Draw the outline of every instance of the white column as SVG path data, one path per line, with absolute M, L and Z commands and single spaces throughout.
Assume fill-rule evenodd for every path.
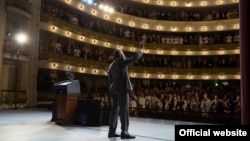
M 31 8 L 32 13 L 32 17 L 29 24 L 29 47 L 30 50 L 29 59 L 27 66 L 27 74 L 24 76 L 27 76 L 27 95 L 28 99 L 27 104 L 28 107 L 35 107 L 37 102 L 37 77 L 38 63 L 38 59 L 39 41 L 39 34 L 40 16 L 41 0 L 33 0 L 32 3 L 32 10 Z

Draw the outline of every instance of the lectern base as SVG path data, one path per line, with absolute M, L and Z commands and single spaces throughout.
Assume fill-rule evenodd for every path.
M 70 125 L 75 124 L 75 113 L 77 105 L 78 96 L 76 95 L 57 95 L 56 98 L 55 105 L 56 103 L 55 109 L 56 107 L 55 111 L 56 115 L 55 116 L 55 123 L 61 125 Z

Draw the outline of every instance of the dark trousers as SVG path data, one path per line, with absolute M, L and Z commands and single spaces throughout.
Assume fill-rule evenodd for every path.
M 112 103 L 111 108 L 109 120 L 109 133 L 111 133 L 111 134 L 116 132 L 117 125 L 118 119 L 119 114 L 120 116 L 121 128 L 122 134 L 126 134 L 128 133 L 129 121 L 129 95 L 127 91 L 126 90 L 124 91 L 119 90 L 119 91 L 114 90 L 110 90 L 111 98 L 112 96 L 111 105 Z

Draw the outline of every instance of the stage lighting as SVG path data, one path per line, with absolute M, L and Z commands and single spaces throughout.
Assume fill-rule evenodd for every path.
M 97 2 L 97 0 L 83 0 L 83 4 L 84 3 L 88 5 L 95 5 Z
M 97 6 L 102 10 L 105 12 L 112 13 L 114 12 L 114 8 L 108 4 L 103 0 L 82 0 L 83 3 L 90 6 Z

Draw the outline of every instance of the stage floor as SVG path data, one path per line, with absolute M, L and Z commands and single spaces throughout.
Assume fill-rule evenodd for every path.
M 0 140 L 3 141 L 110 141 L 114 141 L 122 140 L 119 138 L 108 138 L 108 126 L 92 127 L 80 125 L 76 125 L 64 126 L 58 125 L 50 121 L 51 117 L 51 111 L 44 109 L 18 109 L 16 110 L 0 110 Z M 203 123 L 188 122 L 168 120 L 164 120 L 144 118 L 130 117 L 130 121 L 129 130 L 130 134 L 135 135 L 137 139 L 130 139 L 136 141 L 174 141 L 174 129 L 175 125 L 180 124 L 190 125 L 199 124 Z M 117 133 L 120 133 L 120 122 L 117 129 Z

